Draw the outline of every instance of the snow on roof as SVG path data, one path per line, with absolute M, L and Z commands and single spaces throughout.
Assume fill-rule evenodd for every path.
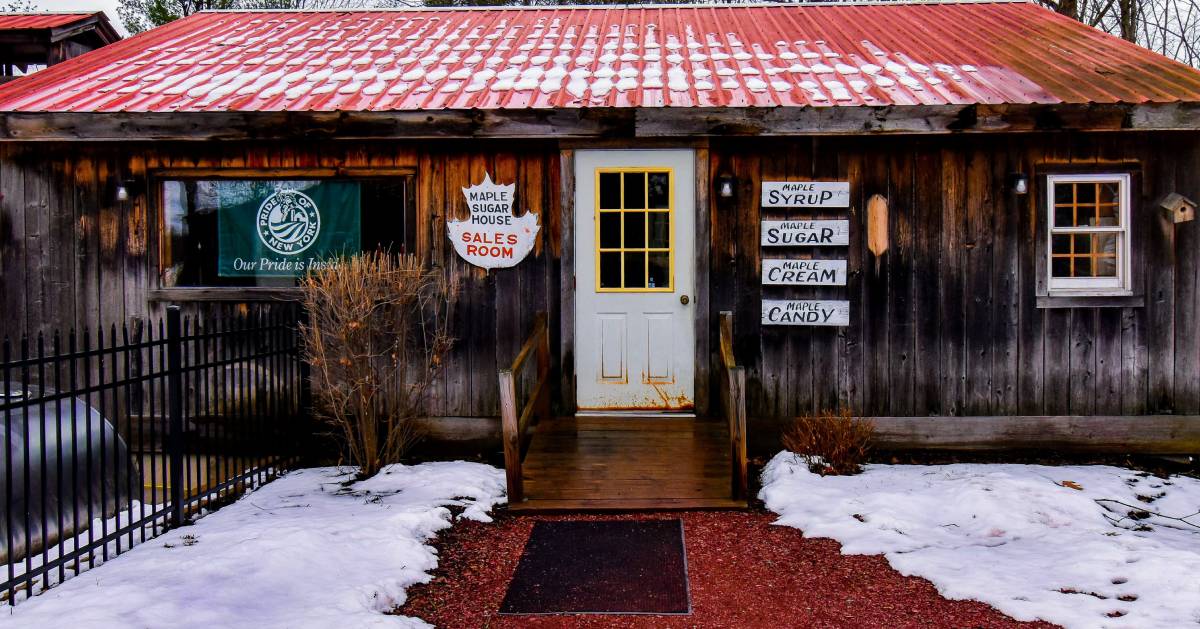
M 1020 2 L 962 2 L 956 3 L 574 7 L 568 8 L 410 9 L 391 11 L 248 11 L 199 13 L 0 87 L 0 111 L 143 112 L 208 111 L 371 111 L 618 107 L 764 107 L 1070 103 L 1200 102 L 1200 72 L 1031 4 Z
M 71 24 L 94 16 L 97 13 L 77 12 L 34 12 L 24 13 L 0 12 L 0 30 L 25 30 L 55 28 Z

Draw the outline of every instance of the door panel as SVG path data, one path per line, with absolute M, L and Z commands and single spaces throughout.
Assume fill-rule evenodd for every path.
M 599 316 L 600 326 L 601 365 L 600 379 L 611 382 L 625 382 L 628 371 L 625 360 L 626 352 L 626 318 L 623 314 L 610 313 Z
M 689 150 L 594 150 L 576 152 L 575 256 L 576 270 L 575 354 L 579 410 L 690 410 L 694 399 L 694 230 L 694 153 Z

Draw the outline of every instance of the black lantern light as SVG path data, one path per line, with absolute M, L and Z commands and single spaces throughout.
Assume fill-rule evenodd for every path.
M 1008 187 L 1011 192 L 1020 195 L 1028 194 L 1028 176 L 1023 173 L 1013 173 L 1008 176 Z
M 715 182 L 716 192 L 719 197 L 728 199 L 734 196 L 736 188 L 736 180 L 731 174 L 723 173 L 716 177 Z

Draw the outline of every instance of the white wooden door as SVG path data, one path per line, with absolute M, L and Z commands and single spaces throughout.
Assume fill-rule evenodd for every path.
M 689 150 L 583 150 L 576 152 L 575 233 L 575 358 L 578 410 L 682 411 L 694 408 L 695 312 L 694 288 L 695 260 L 694 153 Z

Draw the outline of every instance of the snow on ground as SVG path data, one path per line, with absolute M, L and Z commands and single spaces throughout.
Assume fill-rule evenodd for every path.
M 1158 478 L 1127 469 L 1105 466 L 1062 466 L 957 464 L 937 466 L 867 465 L 860 476 L 824 477 L 814 474 L 790 452 L 778 454 L 764 470 L 761 497 L 768 508 L 779 514 L 778 524 L 799 528 L 809 537 L 829 537 L 841 542 L 843 554 L 885 554 L 891 565 L 903 574 L 928 578 L 946 598 L 981 600 L 1022 621 L 1041 618 L 1068 627 L 1182 627 L 1200 624 L 1200 529 L 1169 519 L 1152 516 L 1143 520 L 1123 519 L 1132 509 L 1101 500 L 1115 500 L 1141 509 L 1182 518 L 1200 512 L 1200 480 L 1187 477 Z M 1200 516 L 1188 520 L 1200 525 Z
M 123 627 L 267 628 L 392 627 L 425 626 L 419 619 L 384 614 L 404 603 L 406 587 L 429 580 L 428 572 L 438 564 L 433 548 L 426 543 L 436 532 L 451 525 L 451 506 L 464 509 L 459 517 L 489 522 L 488 510 L 504 500 L 504 472 L 476 463 L 445 462 L 390 466 L 372 479 L 345 485 L 351 476 L 345 468 L 312 468 L 291 472 L 196 522 L 155 539 L 0 614 L 0 627 L 69 627 L 73 629 L 103 629 Z

